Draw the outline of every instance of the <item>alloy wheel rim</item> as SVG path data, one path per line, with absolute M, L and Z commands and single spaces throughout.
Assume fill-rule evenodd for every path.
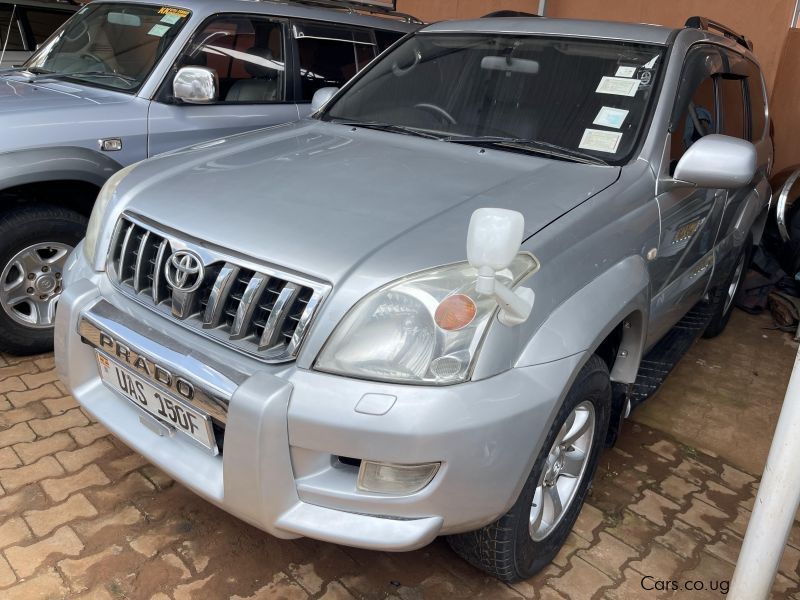
M 594 405 L 589 401 L 584 401 L 574 408 L 560 430 L 549 452 L 534 494 L 529 519 L 529 534 L 534 541 L 540 541 L 548 537 L 561 521 L 572 505 L 586 473 L 595 433 L 595 423 L 596 419 Z
M 57 303 L 63 289 L 63 268 L 73 247 L 66 244 L 54 242 L 44 242 L 29 246 L 18 253 L 7 263 L 0 275 L 0 305 L 4 311 L 13 321 L 28 328 L 43 329 L 53 328 Z
M 737 264 L 733 280 L 728 287 L 725 304 L 723 310 L 723 314 L 727 314 L 732 306 L 741 283 L 744 267 L 745 258 L 743 254 Z

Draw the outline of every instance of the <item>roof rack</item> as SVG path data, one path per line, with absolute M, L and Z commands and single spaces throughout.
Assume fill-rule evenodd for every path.
M 732 29 L 716 21 L 700 16 L 693 16 L 686 20 L 685 27 L 699 29 L 705 31 L 715 31 L 722 34 L 726 38 L 730 39 L 752 51 L 753 49 L 753 44 L 751 40 Z
M 519 11 L 507 10 L 499 10 L 485 15 L 480 18 L 504 18 L 513 17 L 515 18 L 520 17 L 541 17 L 541 15 Z
M 423 24 L 423 21 L 409 14 L 396 11 L 397 0 L 285 0 L 292 4 L 302 4 L 344 10 L 354 14 L 361 12 L 397 17 L 411 23 Z

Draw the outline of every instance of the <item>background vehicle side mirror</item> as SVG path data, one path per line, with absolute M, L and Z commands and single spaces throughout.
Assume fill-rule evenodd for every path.
M 738 138 L 716 134 L 710 134 L 696 141 L 685 153 L 676 166 L 674 176 L 676 183 L 685 182 L 699 187 L 728 189 L 742 186 L 753 180 L 757 166 L 757 151 L 752 143 Z
M 340 89 L 336 87 L 324 87 L 316 91 L 312 99 L 311 106 L 312 112 L 316 112 L 325 106 Z
M 470 265 L 479 270 L 475 290 L 482 295 L 493 295 L 501 310 L 499 317 L 500 322 L 508 326 L 515 326 L 524 323 L 531 314 L 534 301 L 534 291 L 528 288 L 519 288 L 514 292 L 496 279 L 496 272 L 508 267 L 520 251 L 524 232 L 524 217 L 520 212 L 495 208 L 482 208 L 475 211 L 471 218 L 467 241 L 467 254 Z
M 210 104 L 217 101 L 219 88 L 218 77 L 214 70 L 204 67 L 188 66 L 180 69 L 173 80 L 173 94 L 176 99 L 189 104 Z

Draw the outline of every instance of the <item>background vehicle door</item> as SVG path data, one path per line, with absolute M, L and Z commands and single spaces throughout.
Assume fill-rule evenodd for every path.
M 652 290 L 650 325 L 648 331 L 648 346 L 652 345 L 703 297 L 714 268 L 714 248 L 727 196 L 726 190 L 688 187 L 675 187 L 658 195 L 657 199 L 661 216 L 661 235 L 656 259 L 650 263 Z M 670 144 L 662 171 L 664 177 L 671 175 L 680 159 L 689 147 L 703 136 L 720 131 L 719 101 L 719 82 L 723 69 L 722 53 L 717 47 L 703 44 L 695 47 L 688 53 L 682 72 L 682 78 L 670 125 Z
M 287 46 L 287 22 L 273 18 L 251 15 L 223 15 L 214 17 L 202 26 L 179 58 L 150 108 L 149 117 L 149 156 L 174 149 L 241 132 L 298 120 L 298 111 L 287 75 L 291 56 Z M 219 98 L 216 103 L 207 105 L 192 105 L 181 103 L 172 96 L 173 75 L 183 66 L 203 66 L 215 70 L 219 78 Z

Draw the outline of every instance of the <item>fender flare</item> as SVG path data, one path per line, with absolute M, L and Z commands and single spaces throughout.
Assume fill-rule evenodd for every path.
M 620 349 L 611 373 L 612 382 L 631 383 L 635 381 L 644 349 L 649 311 L 650 295 L 649 271 L 643 257 L 636 255 L 621 260 L 576 292 L 549 315 L 522 352 L 515 366 L 520 367 L 551 362 L 585 352 L 587 359 L 614 330 L 622 324 L 622 337 Z
M 73 147 L 49 147 L 15 151 L 0 154 L 0 189 L 6 189 L 32 183 L 68 180 L 90 183 L 100 187 L 115 173 L 123 167 L 120 163 L 99 152 L 85 148 Z

